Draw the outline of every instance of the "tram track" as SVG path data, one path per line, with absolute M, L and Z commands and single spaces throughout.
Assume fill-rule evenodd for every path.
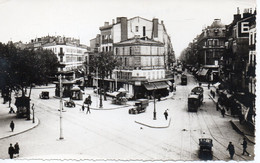
M 225 145 L 216 138 L 212 132 L 209 126 L 209 120 L 206 120 L 204 113 L 205 115 L 204 111 L 201 115 L 201 116 L 204 121 L 206 125 L 207 129 L 209 132 L 212 138 L 220 145 L 224 148 L 224 151 L 226 151 L 226 145 Z M 213 125 L 215 125 L 218 129 L 221 135 L 224 137 L 221 131 L 216 123 L 212 117 L 211 115 L 211 120 L 213 121 Z M 230 156 L 226 153 L 225 153 L 221 150 L 217 148 L 217 150 L 221 152 L 222 154 L 227 156 L 228 157 Z M 247 160 L 247 159 L 235 153 L 235 155 L 243 160 Z M 234 146 L 239 149 L 241 149 L 235 145 Z

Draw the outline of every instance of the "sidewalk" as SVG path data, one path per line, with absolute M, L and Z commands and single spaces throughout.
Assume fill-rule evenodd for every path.
M 248 141 L 254 144 L 255 144 L 255 138 L 254 133 L 251 132 L 246 126 L 239 123 L 239 120 L 230 120 L 230 122 L 232 126 L 232 128 L 238 132 L 240 134 L 247 138 Z M 213 98 L 211 94 L 208 94 L 208 96 L 212 99 L 215 104 L 217 103 L 218 96 L 216 92 L 215 98 Z M 227 111 L 227 109 L 225 114 L 226 116 L 230 116 L 235 117 L 229 113 L 231 112 L 229 111 Z M 211 88 L 214 92 L 216 90 L 212 89 L 212 86 Z M 215 88 L 214 86 L 213 88 Z
M 9 109 L 8 104 L 9 103 L 3 104 L 3 100 L 4 99 L 0 98 L 0 132 L 0 139 L 2 139 L 20 134 L 30 130 L 34 128 L 39 125 L 39 121 L 35 116 L 35 123 L 32 123 L 32 117 L 31 115 L 31 120 L 27 120 L 24 118 L 16 118 L 16 114 L 12 113 L 13 114 L 9 114 L 10 107 Z M 9 126 L 11 121 L 13 121 L 15 125 L 13 133 L 11 130 Z M 16 108 L 14 105 L 14 109 L 16 112 Z

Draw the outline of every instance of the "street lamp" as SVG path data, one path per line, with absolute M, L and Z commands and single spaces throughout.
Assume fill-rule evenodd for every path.
M 35 122 L 34 109 L 34 104 L 32 104 L 33 116 L 33 118 L 32 123 L 36 123 Z
M 154 120 L 156 120 L 156 107 L 155 94 L 155 88 L 153 91 L 154 105 L 153 119 Z
M 59 137 L 60 140 L 64 139 L 63 136 L 62 121 L 62 116 L 63 104 L 62 95 L 63 97 L 62 86 L 62 78 L 60 73 L 59 77 L 60 87 L 60 139 Z

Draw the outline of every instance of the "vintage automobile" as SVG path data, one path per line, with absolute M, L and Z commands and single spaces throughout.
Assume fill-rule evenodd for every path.
M 39 96 L 40 99 L 49 99 L 49 92 L 47 91 L 42 91 Z
M 199 95 L 195 94 L 189 94 L 188 99 L 188 111 L 191 112 L 197 112 L 198 109 L 200 105 Z
M 199 154 L 199 158 L 203 160 L 212 160 L 213 156 L 212 147 L 213 147 L 213 143 L 212 139 L 208 138 L 200 138 L 199 141 L 199 147 L 200 145 Z
M 187 76 L 183 74 L 181 77 L 181 85 L 187 85 Z
M 65 107 L 75 107 L 76 106 L 74 102 L 75 101 L 70 100 L 69 101 L 65 101 L 64 104 Z
M 129 109 L 129 114 L 138 114 L 146 111 L 146 108 L 149 104 L 149 100 L 147 99 L 138 99 L 136 103 L 135 104 L 134 108 Z

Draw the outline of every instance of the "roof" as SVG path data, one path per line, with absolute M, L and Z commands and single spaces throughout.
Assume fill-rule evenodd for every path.
M 153 39 L 145 38 L 132 38 L 124 41 L 118 42 L 120 43 L 115 43 L 114 46 L 119 46 L 134 45 L 140 45 L 155 46 L 163 46 L 165 45 L 161 42 L 152 40 Z

